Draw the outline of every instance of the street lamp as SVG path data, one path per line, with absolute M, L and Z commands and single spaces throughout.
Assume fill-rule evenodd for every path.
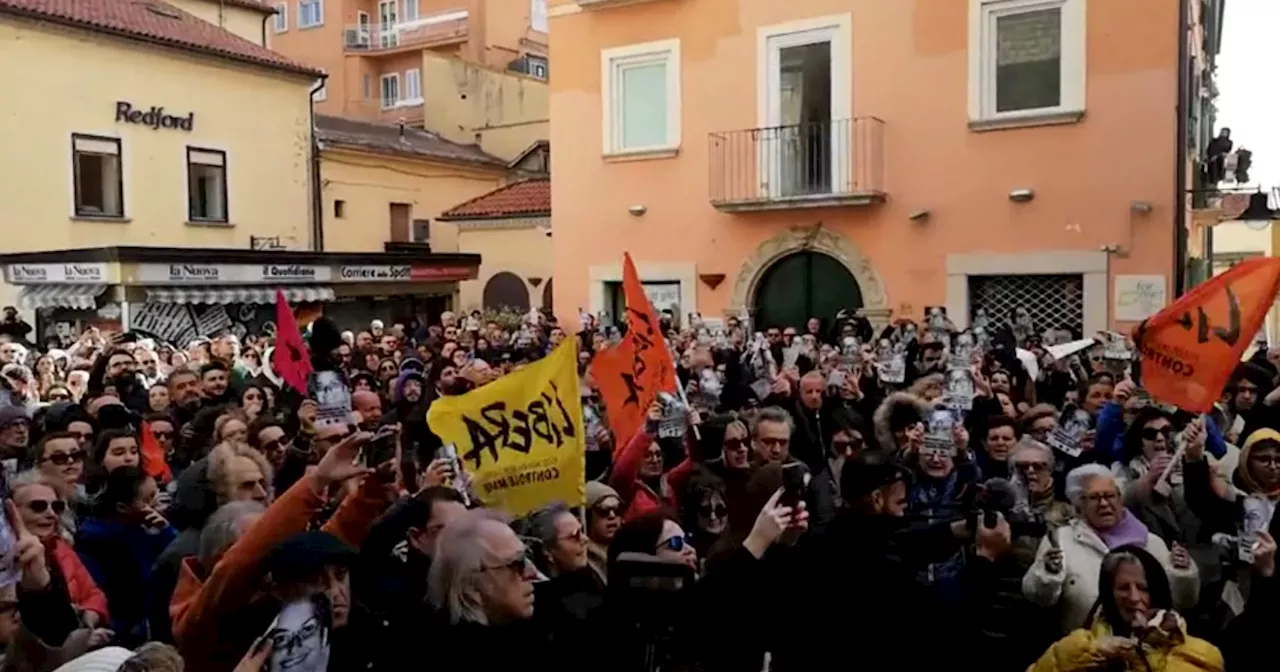
M 1234 220 L 1243 222 L 1250 230 L 1260 231 L 1266 229 L 1269 224 L 1276 220 L 1280 220 L 1280 211 L 1270 207 L 1268 195 L 1260 190 L 1250 196 L 1248 207 Z

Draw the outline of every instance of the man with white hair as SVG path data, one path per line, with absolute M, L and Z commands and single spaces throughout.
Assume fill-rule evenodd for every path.
M 528 548 L 510 528 L 503 513 L 488 509 L 474 509 L 453 520 L 442 531 L 438 539 L 436 553 L 428 578 L 428 596 L 430 603 L 445 616 L 452 625 L 467 624 L 480 627 L 510 624 L 531 619 L 534 611 L 533 579 L 537 576 Z
M 1078 518 L 1052 531 L 1040 544 L 1035 562 L 1023 577 L 1022 585 L 1024 597 L 1042 607 L 1060 607 L 1062 634 L 1085 626 L 1087 617 L 1098 597 L 1098 581 L 1104 556 L 1118 548 L 1128 546 L 1143 548 L 1161 562 L 1168 575 L 1175 608 L 1182 610 L 1190 609 L 1197 603 L 1200 585 L 1198 571 L 1185 547 L 1175 544 L 1172 552 L 1161 538 L 1150 532 L 1142 522 L 1124 508 L 1120 490 L 1111 470 L 1100 464 L 1085 464 L 1067 473 L 1066 494 L 1078 513 Z

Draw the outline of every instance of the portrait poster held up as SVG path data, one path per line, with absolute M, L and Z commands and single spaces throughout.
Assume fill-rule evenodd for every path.
M 1261 327 L 1280 287 L 1280 258 L 1258 258 L 1245 261 L 1197 286 L 1177 301 L 1146 320 L 1135 329 L 1134 340 L 1141 355 L 1141 384 L 1154 398 L 1194 413 L 1210 412 L 1247 347 Z
M 642 426 L 647 409 L 653 404 L 660 392 L 676 392 L 678 385 L 672 359 L 662 332 L 658 315 L 648 298 L 629 254 L 625 254 L 623 265 L 623 287 L 626 304 L 627 333 L 619 343 L 596 354 L 591 363 L 591 373 L 605 406 L 613 435 L 616 455 Z
M 460 465 L 472 479 L 475 493 L 486 505 L 519 516 L 556 500 L 572 506 L 582 506 L 585 500 L 585 446 L 577 365 L 576 340 L 568 339 L 545 358 L 462 395 L 441 397 L 431 404 L 426 417 L 431 430 L 445 443 L 455 445 Z

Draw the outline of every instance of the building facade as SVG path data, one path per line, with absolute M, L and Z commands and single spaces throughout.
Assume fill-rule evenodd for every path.
M 311 96 L 323 76 L 321 72 L 263 47 L 263 29 L 272 14 L 249 0 L 178 0 L 174 3 L 115 0 L 70 3 L 41 0 L 0 0 L 0 63 L 23 65 L 0 68 L 0 88 L 6 91 L 60 91 L 55 105 L 48 96 L 24 95 L 6 98 L 0 171 L 5 193 L 0 199 L 0 220 L 9 227 L 5 250 L 13 261 L 5 270 L 4 303 L 40 313 L 36 326 L 93 322 L 128 328 L 130 319 L 151 304 L 241 305 L 275 301 L 272 288 L 287 279 L 297 301 L 338 300 L 361 295 L 355 285 L 325 279 L 342 274 L 331 268 L 378 265 L 375 257 L 348 258 L 343 262 L 309 258 L 308 263 L 326 270 L 295 278 L 269 271 L 284 251 L 320 251 L 323 242 L 313 150 Z M 125 265 L 131 263 L 193 265 L 193 276 L 182 276 L 187 292 L 160 292 L 171 280 L 153 268 L 133 276 Z M 479 260 L 467 257 L 449 261 L 469 268 L 430 282 L 473 277 Z M 143 250 L 124 260 L 79 252 L 107 249 Z M 236 270 L 196 261 L 217 257 Z M 404 257 L 388 257 L 386 265 L 405 266 Z
M 286 0 L 272 4 L 276 12 L 271 25 L 273 49 L 325 71 L 328 76 L 317 103 L 319 112 L 329 115 L 423 126 L 455 142 L 479 144 L 484 150 L 510 160 L 536 141 L 547 139 L 547 0 Z
M 577 308 L 617 314 L 621 255 L 629 250 L 654 301 L 684 314 L 751 316 L 759 325 L 797 324 L 810 316 L 831 319 L 840 308 L 861 308 L 873 322 L 922 317 L 928 307 L 943 306 L 961 328 L 980 307 L 994 318 L 1025 307 L 1041 328 L 1062 327 L 1085 333 L 1125 325 L 1174 294 L 1185 242 L 1186 189 L 1174 167 L 1186 157 L 1186 134 L 1172 109 L 1187 115 L 1183 78 L 1192 66 L 1179 29 L 1197 21 L 1185 0 L 1039 0 L 876 1 L 814 0 L 805 3 L 699 0 L 553 0 L 550 13 L 557 70 L 551 82 L 552 136 L 559 141 L 552 168 L 565 178 L 553 183 L 556 304 L 561 319 L 575 324 Z

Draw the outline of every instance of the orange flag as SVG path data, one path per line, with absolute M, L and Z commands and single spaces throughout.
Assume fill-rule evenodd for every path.
M 676 376 L 657 313 L 645 293 L 630 256 L 626 254 L 624 258 L 623 288 L 626 302 L 627 333 L 618 344 L 595 354 L 590 368 L 597 388 L 604 403 L 615 442 L 615 454 L 620 451 L 642 426 L 646 412 L 660 391 L 675 391 L 677 383 Z
M 141 426 L 140 449 L 144 470 L 148 475 L 153 477 L 159 484 L 167 483 L 172 480 L 172 471 L 167 462 L 163 448 L 151 430 L 150 424 L 145 422 Z
M 1256 258 L 1244 262 L 1196 287 L 1173 304 L 1146 320 L 1135 330 L 1134 339 L 1141 353 L 1141 384 L 1155 398 L 1190 412 L 1207 413 L 1220 397 L 1229 378 L 1245 350 L 1261 327 L 1280 287 L 1280 258 Z

